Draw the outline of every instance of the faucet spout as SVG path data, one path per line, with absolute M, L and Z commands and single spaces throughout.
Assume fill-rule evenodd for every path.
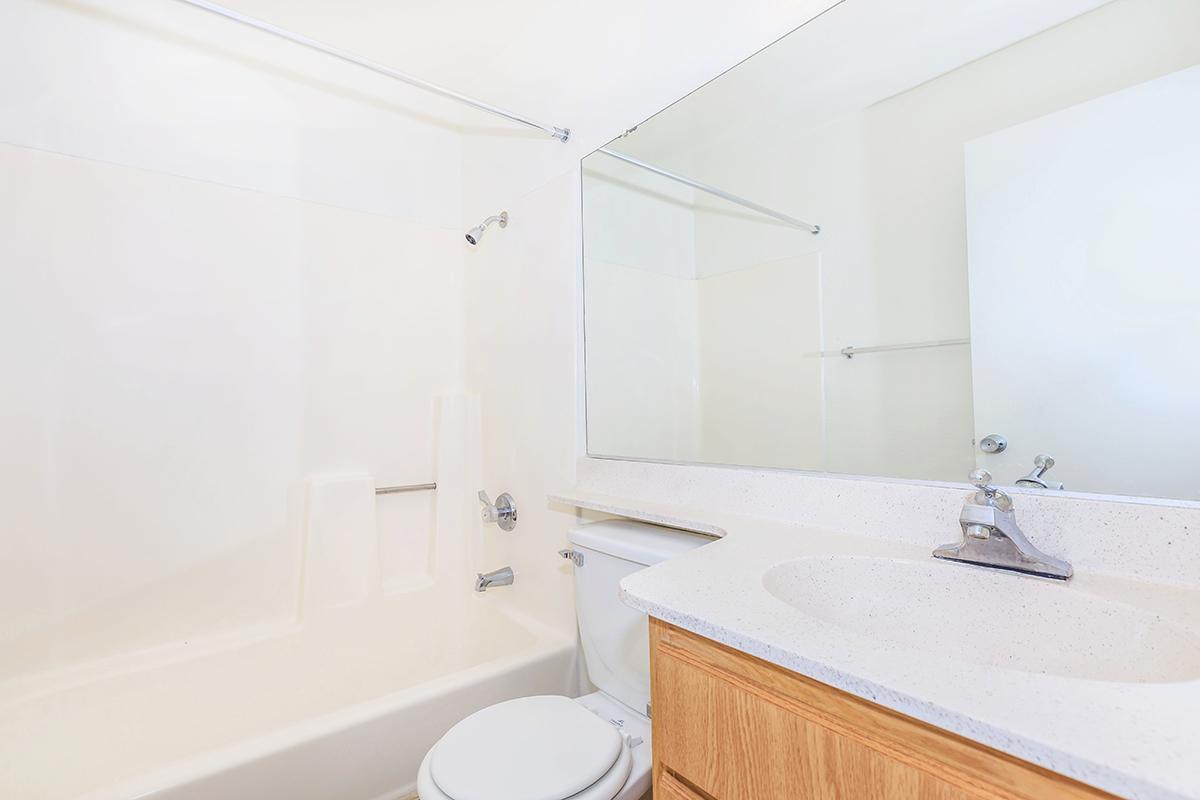
M 1073 575 L 1073 569 L 1068 562 L 1045 554 L 1032 544 L 1017 525 L 1010 496 L 990 485 L 991 475 L 984 470 L 977 470 L 970 476 L 978 491 L 970 495 L 963 507 L 959 520 L 963 535 L 960 542 L 945 545 L 932 551 L 935 558 L 1006 570 L 1060 580 L 1067 580 Z
M 515 579 L 515 575 L 511 567 L 505 567 L 486 573 L 479 573 L 476 578 L 475 587 L 475 592 L 484 592 L 491 587 L 512 585 Z

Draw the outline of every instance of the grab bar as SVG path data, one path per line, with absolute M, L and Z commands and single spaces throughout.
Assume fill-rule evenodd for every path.
M 436 482 L 430 483 L 378 487 L 374 490 L 376 495 L 385 495 L 411 492 L 436 490 L 437 486 Z
M 953 339 L 915 342 L 890 345 L 882 345 L 863 347 L 849 346 L 837 351 L 824 351 L 818 354 L 822 357 L 844 357 L 851 360 L 856 354 L 873 353 L 932 348 L 951 346 L 966 345 L 970 344 L 970 339 L 963 338 L 961 339 Z

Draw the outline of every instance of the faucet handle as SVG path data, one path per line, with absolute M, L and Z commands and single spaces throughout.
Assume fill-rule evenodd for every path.
M 973 471 L 968 476 L 971 483 L 978 490 L 972 499 L 976 504 L 994 507 L 1005 512 L 1012 510 L 1012 501 L 1009 495 L 991 485 L 992 475 L 988 470 L 980 468 Z
M 485 490 L 480 490 L 477 495 L 481 506 L 481 517 L 484 523 L 490 524 L 495 522 L 503 531 L 511 531 L 515 528 L 517 520 L 517 508 L 513 497 L 507 492 L 500 494 L 493 505 Z
M 995 488 L 990 485 L 992 479 L 992 475 L 988 470 L 980 468 L 973 471 L 969 474 L 969 481 L 980 490 L 990 495 L 995 493 Z
M 486 523 L 490 523 L 497 522 L 499 518 L 498 510 L 489 497 L 485 490 L 480 490 L 477 496 L 481 506 L 481 518 Z
M 1050 454 L 1038 454 L 1034 460 L 1036 477 L 1040 477 L 1055 465 L 1056 461 Z

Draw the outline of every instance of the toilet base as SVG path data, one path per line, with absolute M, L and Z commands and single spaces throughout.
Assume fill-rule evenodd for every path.
M 622 730 L 631 737 L 643 739 L 642 743 L 632 748 L 633 762 L 631 773 L 623 789 L 615 796 L 613 800 L 642 800 L 649 797 L 651 786 L 652 756 L 651 737 L 651 722 L 646 716 L 624 705 L 602 691 L 598 691 L 575 699 L 582 705 L 606 720 L 623 721 Z

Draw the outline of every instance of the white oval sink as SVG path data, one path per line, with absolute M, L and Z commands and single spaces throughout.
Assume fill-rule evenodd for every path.
M 814 618 L 871 639 L 938 654 L 957 661 L 1081 679 L 1129 683 L 1162 683 L 1200 678 L 1200 635 L 1149 611 L 1083 591 L 1071 584 L 964 567 L 942 562 L 847 556 L 805 558 L 780 564 L 764 572 L 763 585 L 773 596 Z

